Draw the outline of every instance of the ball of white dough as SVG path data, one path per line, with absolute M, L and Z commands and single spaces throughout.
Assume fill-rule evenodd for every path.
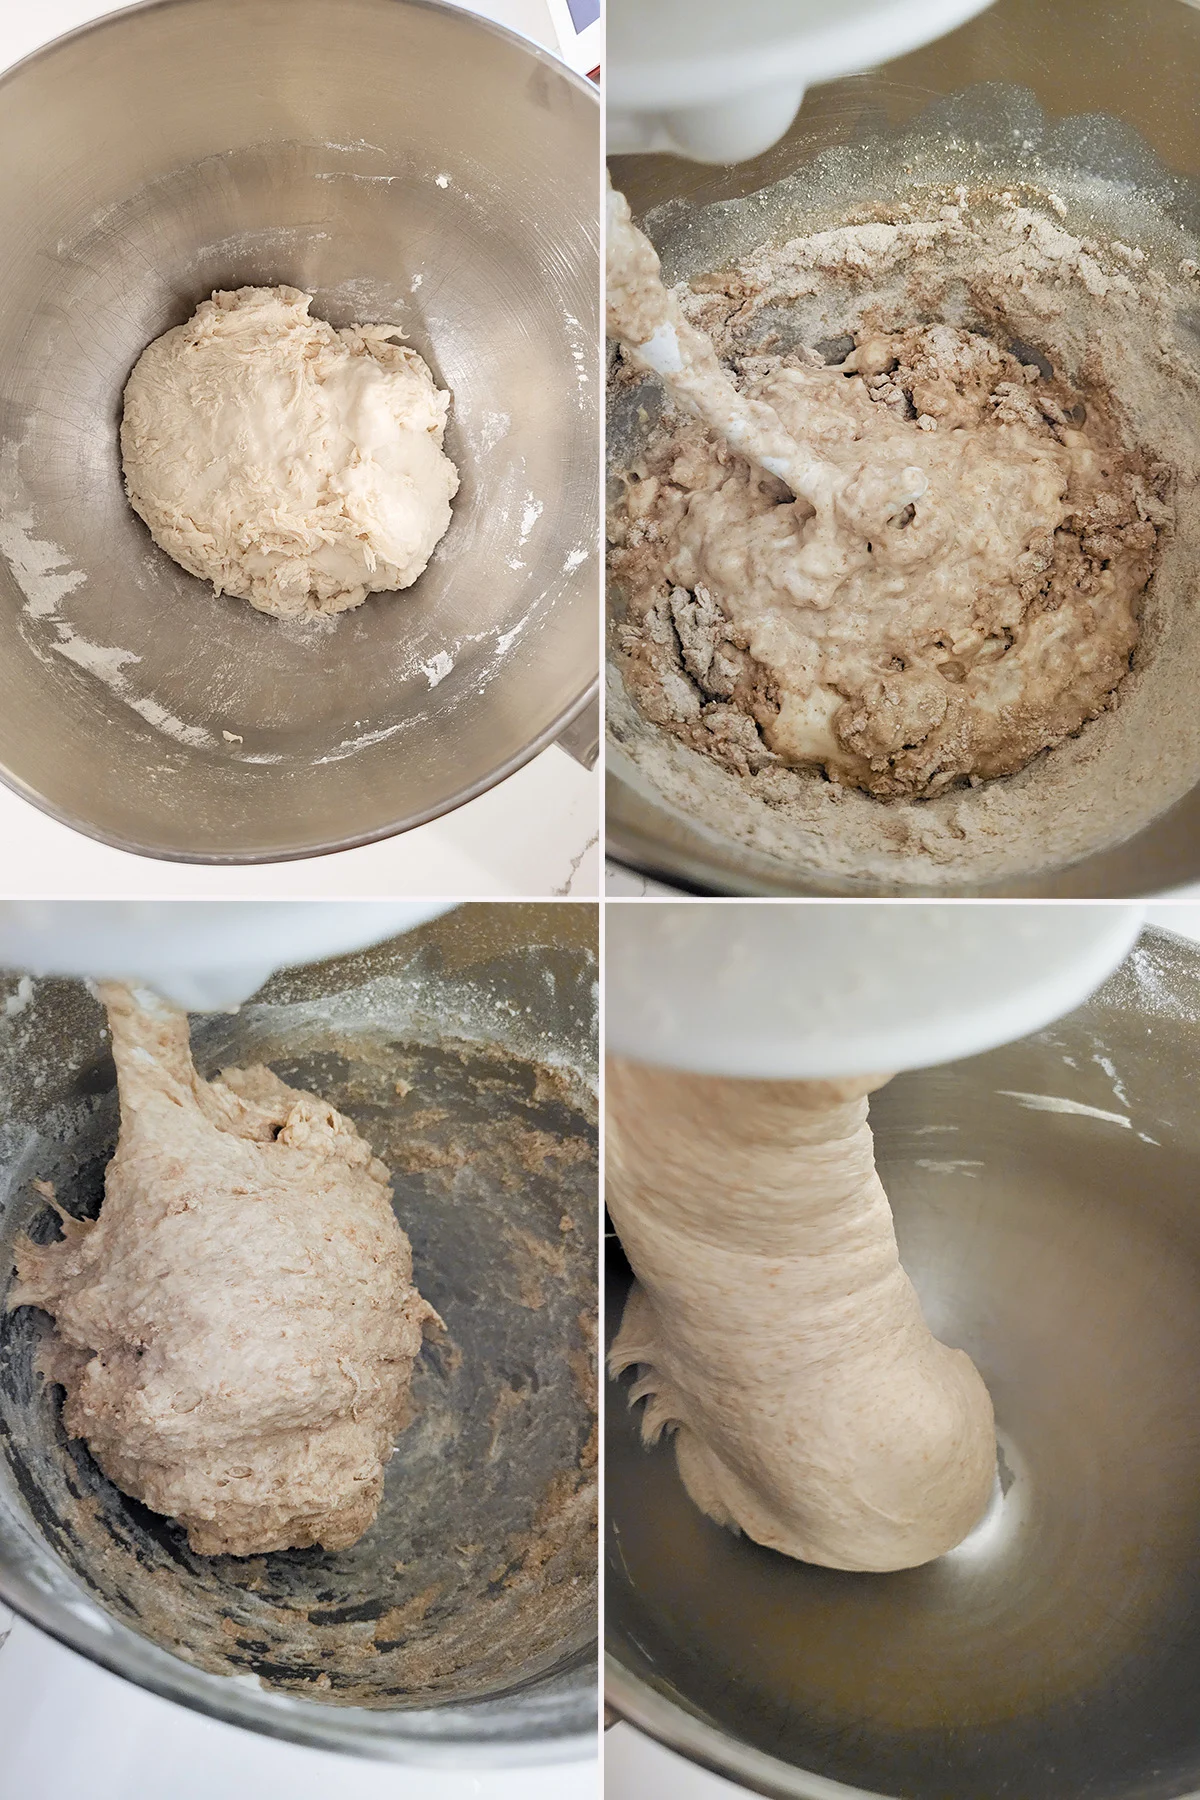
M 356 607 L 371 593 L 407 588 L 418 578 L 448 526 L 459 473 L 441 448 L 450 396 L 437 388 L 428 367 L 391 324 L 336 329 L 307 315 L 312 296 L 287 286 L 214 293 L 187 322 L 155 339 L 140 356 L 125 388 L 121 444 L 127 496 L 159 545 L 189 572 L 275 616 L 330 614 Z

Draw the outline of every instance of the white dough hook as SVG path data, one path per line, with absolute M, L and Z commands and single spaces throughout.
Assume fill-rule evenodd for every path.
M 352 951 L 400 934 L 450 909 L 449 902 L 185 901 L 101 902 L 28 900 L 0 902 L 0 966 L 32 975 L 124 980 L 147 985 L 164 998 L 190 1011 L 232 1010 L 250 997 L 276 970 Z
M 852 74 L 930 43 L 983 11 L 990 0 L 842 0 L 833 8 L 821 0 L 742 0 L 732 7 L 723 0 L 608 0 L 606 78 L 608 152 L 664 151 L 709 164 L 732 164 L 763 153 L 787 132 L 809 86 Z
M 765 1079 L 812 1079 L 898 1071 L 957 1060 L 1023 1037 L 1075 1009 L 1122 964 L 1141 930 L 1142 906 L 995 902 L 694 902 L 609 905 L 606 923 L 606 1025 L 608 1049 L 624 1057 L 703 1074 Z

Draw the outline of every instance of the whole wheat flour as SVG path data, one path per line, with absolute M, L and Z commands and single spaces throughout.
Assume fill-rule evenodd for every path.
M 1073 234 L 1061 198 L 956 187 L 772 246 L 672 289 L 684 330 L 708 337 L 740 395 L 835 473 L 831 500 L 742 457 L 706 422 L 668 404 L 621 466 L 610 562 L 622 610 L 615 645 L 624 688 L 612 700 L 613 733 L 652 790 L 723 836 L 831 876 L 931 882 L 994 878 L 1069 859 L 1122 836 L 1191 785 L 1200 762 L 1200 738 L 1183 712 L 1200 658 L 1186 631 L 1200 554 L 1195 526 L 1175 515 L 1174 494 L 1200 472 L 1200 383 L 1177 320 L 1197 295 L 1194 263 L 1161 272 L 1139 248 Z M 613 374 L 616 394 L 640 380 L 636 343 Z M 915 502 L 902 492 L 909 464 L 925 477 Z

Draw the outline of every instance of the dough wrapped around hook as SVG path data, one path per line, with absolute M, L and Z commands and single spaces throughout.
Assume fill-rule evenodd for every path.
M 685 1074 L 611 1058 L 608 1071 L 607 1194 L 614 1223 L 637 1277 L 609 1363 L 614 1373 L 640 1365 L 630 1401 L 646 1400 L 641 1430 L 647 1442 L 673 1431 L 679 1472 L 691 1499 L 711 1518 L 796 1559 L 845 1570 L 888 1571 L 921 1566 L 957 1546 L 985 1513 L 997 1478 L 993 1410 L 985 1385 L 967 1355 L 935 1340 L 899 1258 L 890 1207 L 875 1168 L 865 1095 L 886 1077 L 829 1082 L 734 1080 Z
M 411 1247 L 392 1210 L 388 1172 L 349 1120 L 314 1095 L 292 1089 L 264 1066 L 228 1070 L 211 1083 L 199 1079 L 190 1056 L 187 1016 L 144 991 L 104 983 L 119 1085 L 121 1124 L 98 1220 L 82 1222 L 62 1213 L 64 1237 L 46 1246 L 19 1239 L 9 1309 L 29 1304 L 54 1315 L 55 1328 L 41 1354 L 44 1373 L 65 1388 L 64 1424 L 121 1490 L 184 1525 L 193 1551 L 248 1556 L 317 1544 L 334 1551 L 355 1543 L 373 1522 L 382 1496 L 385 1465 L 410 1412 L 409 1385 L 424 1333 L 441 1323 L 413 1284 Z

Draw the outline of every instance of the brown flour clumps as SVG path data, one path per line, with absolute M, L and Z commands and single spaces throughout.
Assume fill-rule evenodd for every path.
M 986 879 L 1064 861 L 1124 835 L 1187 788 L 1196 772 L 1177 753 L 1198 658 L 1188 640 L 1166 673 L 1161 646 L 1184 633 L 1200 548 L 1171 505 L 1174 485 L 1197 474 L 1197 373 L 1176 321 L 1194 301 L 1195 263 L 1161 274 L 1139 248 L 1072 235 L 1061 199 L 952 189 L 764 249 L 672 290 L 689 322 L 707 332 L 743 394 L 762 401 L 821 457 L 843 468 L 909 461 L 928 474 L 928 493 L 870 535 L 847 528 L 817 557 L 806 537 L 812 510 L 769 474 L 754 470 L 697 422 L 667 409 L 624 447 L 610 561 L 619 605 L 614 647 L 623 687 L 609 704 L 614 738 L 656 793 L 728 840 L 828 876 L 911 880 Z M 640 378 L 619 359 L 612 382 L 616 402 Z M 1096 764 L 1115 766 L 1096 809 Z

